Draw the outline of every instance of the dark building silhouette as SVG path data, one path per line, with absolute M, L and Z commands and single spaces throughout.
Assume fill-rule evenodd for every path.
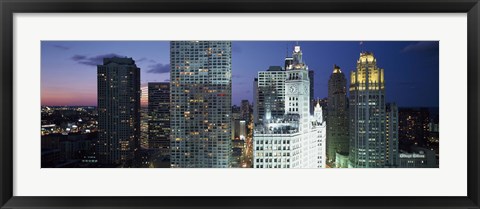
M 348 102 L 346 92 L 346 85 L 347 81 L 344 74 L 339 67 L 335 65 L 332 73 L 330 76 L 328 83 L 328 87 L 327 130 L 326 150 L 327 164 L 331 167 L 344 167 L 348 164 L 347 159 L 349 151 L 349 138 L 348 107 Z M 339 161 L 343 161 L 336 165 L 336 156 L 339 155 Z
M 250 120 L 250 116 L 252 112 L 250 104 L 248 100 L 242 100 L 241 103 L 240 109 L 241 119 L 246 120 L 248 122 Z
M 399 132 L 398 130 L 400 145 L 400 149 L 407 151 L 409 151 L 410 147 L 413 146 L 426 147 L 429 135 L 430 113 L 428 108 L 399 108 Z
M 314 109 L 316 100 L 314 98 L 314 86 L 315 88 L 314 81 L 314 74 L 315 74 L 313 70 L 309 70 L 308 75 L 308 76 L 310 80 L 310 85 L 309 89 L 310 97 L 310 114 L 314 114 Z
M 399 152 L 398 131 L 399 127 L 398 122 L 398 106 L 394 103 L 387 103 L 386 106 L 386 162 L 386 167 L 399 167 Z
M 98 133 L 97 152 L 99 164 L 119 164 L 126 167 L 135 167 L 135 154 L 139 151 L 140 145 L 140 69 L 136 66 L 135 61 L 131 58 L 125 58 L 114 57 L 110 58 L 104 58 L 103 65 L 98 65 L 97 69 L 98 93 Z
M 165 154 L 169 153 L 170 145 L 170 131 L 171 133 L 170 124 L 170 82 L 149 82 L 148 85 L 148 114 L 149 118 L 148 123 L 148 147 L 151 149 L 157 149 L 161 150 Z

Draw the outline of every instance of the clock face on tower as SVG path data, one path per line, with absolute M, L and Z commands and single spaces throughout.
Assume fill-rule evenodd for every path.
M 296 93 L 297 91 L 297 85 L 291 85 L 289 88 L 290 93 Z

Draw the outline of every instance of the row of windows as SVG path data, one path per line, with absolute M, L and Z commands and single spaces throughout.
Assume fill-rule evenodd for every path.
M 268 158 L 264 159 L 263 158 L 259 159 L 256 159 L 257 164 L 258 163 L 262 163 L 264 162 L 268 163 L 275 162 L 275 163 L 280 162 L 285 162 L 289 163 L 290 162 L 290 158 Z
M 264 165 L 260 165 L 256 165 L 256 168 L 285 168 L 290 168 L 290 165 L 281 165 L 277 164 L 273 165 L 269 164 L 270 165 L 265 165 L 266 166 L 264 167 Z
M 268 144 L 290 144 L 290 140 L 275 140 L 271 141 L 267 140 L 255 140 L 255 144 L 265 144 L 263 143 Z
M 290 150 L 290 146 L 276 146 L 278 147 L 272 146 L 264 146 L 266 147 L 261 146 L 257 146 L 255 150 Z

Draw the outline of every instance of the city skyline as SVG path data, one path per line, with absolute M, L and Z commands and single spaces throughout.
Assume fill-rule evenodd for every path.
M 413 168 L 439 167 L 438 99 L 428 100 L 429 108 L 406 109 L 397 107 L 398 99 L 405 95 L 410 97 L 406 102 L 417 99 L 414 92 L 419 92 L 423 98 L 438 95 L 438 86 L 431 86 L 428 78 L 417 84 L 414 79 L 423 76 L 435 77 L 435 70 L 426 67 L 410 76 L 406 67 L 413 62 L 413 57 L 403 61 L 397 57 L 384 58 L 405 69 L 400 74 L 414 80 L 406 86 L 419 85 L 421 90 L 404 89 L 399 93 L 390 95 L 387 89 L 402 80 L 402 75 L 389 79 L 390 70 L 385 68 L 374 52 L 362 50 L 356 60 L 355 70 L 345 73 L 336 63 L 330 68 L 327 88 L 329 96 L 315 101 L 313 97 L 318 79 L 307 61 L 309 56 L 297 41 L 289 54 L 287 46 L 283 66 L 269 63 L 267 70 L 254 71 L 251 86 L 238 84 L 243 93 L 234 96 L 234 79 L 249 78 L 253 74 L 247 71 L 239 76 L 234 75 L 233 68 L 234 46 L 232 41 L 170 41 L 169 46 L 169 65 L 159 64 L 151 66 L 147 73 L 168 74 L 167 82 L 148 81 L 148 86 L 142 86 L 142 71 L 135 58 L 114 53 L 93 57 L 77 55 L 70 58 L 80 64 L 97 67 L 96 86 L 98 107 L 52 106 L 42 106 L 41 134 L 42 138 L 42 167 L 86 167 L 151 168 Z M 420 42 L 414 45 L 422 44 L 423 53 L 433 57 L 438 56 L 438 50 L 432 49 L 438 43 Z M 74 91 L 87 73 L 80 71 L 80 75 L 73 85 L 65 84 L 64 93 L 75 95 Z M 251 65 L 270 56 L 260 56 L 241 62 Z M 141 96 L 148 98 L 148 108 L 141 109 Z M 64 77 L 58 76 L 55 84 L 62 83 Z M 70 98 L 60 94 L 55 94 L 55 98 Z M 250 103 L 248 98 L 250 90 L 254 92 Z M 241 99 L 241 103 L 234 105 L 232 100 Z M 139 59 L 139 63 L 157 61 Z M 88 99 L 78 95 L 78 100 Z M 42 76 L 47 80 L 54 76 Z M 426 96 L 421 91 L 429 91 Z M 101 60 L 102 64 L 94 65 Z M 423 63 L 412 63 L 419 66 Z
M 389 72 L 384 76 L 388 83 L 386 102 L 396 102 L 399 107 L 438 107 L 439 78 L 438 65 L 438 42 L 370 41 L 299 41 L 305 54 L 304 58 L 311 70 L 315 71 L 315 93 L 314 98 L 327 98 L 328 80 L 333 64 L 340 66 L 345 75 L 349 75 L 356 65 L 355 61 L 361 51 L 372 51 L 378 59 L 380 65 Z M 96 106 L 97 97 L 96 92 L 96 65 L 101 64 L 102 58 L 116 55 L 133 58 L 141 69 L 141 84 L 144 88 L 148 82 L 163 82 L 169 80 L 169 41 L 43 41 L 42 46 L 41 81 L 42 105 L 55 106 Z M 257 76 L 257 72 L 266 70 L 271 66 L 282 66 L 286 55 L 292 51 L 295 41 L 232 41 L 232 104 L 240 105 L 240 101 L 245 99 L 253 101 L 253 79 Z M 346 76 L 349 82 L 350 77 Z

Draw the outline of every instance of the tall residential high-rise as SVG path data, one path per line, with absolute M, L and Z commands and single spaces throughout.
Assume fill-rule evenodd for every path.
M 170 46 L 170 61 L 171 65 L 170 78 L 171 100 L 171 167 L 176 168 L 180 167 L 193 168 L 228 168 L 230 163 L 231 141 L 231 114 L 232 80 L 231 71 L 232 46 L 230 41 L 171 41 Z
M 349 108 L 350 116 L 350 138 L 349 167 L 372 168 L 380 168 L 385 166 L 385 159 L 386 143 L 385 136 L 386 132 L 385 115 L 385 93 L 384 70 L 377 66 L 377 62 L 373 54 L 369 52 L 362 52 L 357 62 L 357 66 L 356 71 L 351 71 Z
M 148 113 L 149 117 L 148 124 L 148 147 L 152 149 L 160 149 L 164 153 L 170 153 L 170 134 L 171 130 L 170 125 L 170 82 L 148 82 Z
M 125 58 L 113 57 L 111 58 L 104 58 L 103 65 L 97 65 L 97 82 L 98 104 L 98 140 L 96 148 L 99 162 L 101 164 L 114 164 L 127 167 L 135 166 L 135 160 L 136 154 L 140 147 L 140 69 L 136 66 L 135 61 L 131 58 Z
M 255 106 L 256 112 L 255 119 L 255 123 L 259 123 L 265 120 L 274 117 L 282 116 L 285 112 L 285 86 L 286 72 L 282 67 L 278 66 L 270 66 L 267 71 L 262 71 L 258 72 L 257 90 L 258 91 L 254 93 L 258 96 Z
M 344 74 L 338 66 L 334 65 L 334 68 L 328 82 L 328 98 L 327 137 L 326 145 L 327 143 L 327 164 L 331 167 L 344 167 L 349 163 L 341 161 L 348 161 L 349 145 L 349 134 L 348 111 L 348 101 L 346 91 L 346 87 L 347 81 Z M 339 155 L 339 159 L 335 158 Z M 337 165 L 336 161 L 340 162 Z
M 394 103 L 387 103 L 386 106 L 386 161 L 385 163 L 387 167 L 398 167 L 399 165 L 399 153 L 398 128 L 399 128 L 398 123 L 398 108 L 396 104 Z
M 316 105 L 314 114 L 311 115 L 309 110 L 310 102 L 310 86 L 308 72 L 308 68 L 302 60 L 302 52 L 299 46 L 295 46 L 293 53 L 292 62 L 285 71 L 286 75 L 286 80 L 284 84 L 285 91 L 283 95 L 285 99 L 284 106 L 284 114 L 280 116 L 265 117 L 262 123 L 256 124 L 253 137 L 254 153 L 254 168 L 321 168 L 325 167 L 325 131 L 326 127 L 323 118 L 322 109 L 319 104 Z

